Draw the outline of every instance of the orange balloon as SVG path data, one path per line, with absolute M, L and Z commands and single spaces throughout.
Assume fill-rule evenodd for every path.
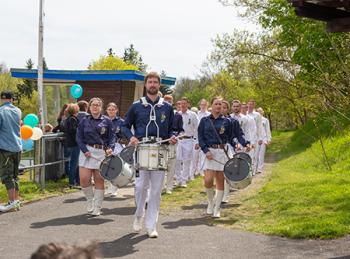
M 24 125 L 20 128 L 21 138 L 24 140 L 30 139 L 33 134 L 33 131 L 31 127 L 26 125 Z

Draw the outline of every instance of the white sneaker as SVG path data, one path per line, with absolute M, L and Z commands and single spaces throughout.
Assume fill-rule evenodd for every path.
M 212 217 L 213 218 L 220 218 L 220 209 L 216 210 L 214 210 Z
M 172 191 L 170 190 L 166 190 L 166 194 L 172 194 Z
M 87 202 L 87 211 L 88 213 L 92 213 L 94 209 L 94 199 L 89 199 Z
M 117 192 L 118 188 L 112 184 L 110 183 L 108 188 L 109 190 L 110 196 L 113 197 L 117 197 Z
M 20 209 L 20 204 L 19 200 L 14 200 L 16 201 L 9 201 L 7 204 L 3 205 L 0 206 L 0 212 L 6 212 L 14 210 L 15 211 Z
M 212 203 L 208 203 L 207 209 L 206 213 L 209 215 L 212 215 L 214 211 L 214 204 Z
M 102 201 L 103 203 L 104 194 L 104 190 L 95 189 L 94 196 L 94 208 L 91 214 L 91 215 L 96 216 L 97 216 L 101 215 Z
M 180 187 L 183 188 L 187 188 L 187 184 L 180 184 Z
M 148 236 L 151 238 L 157 238 L 158 236 L 158 231 L 157 233 L 156 229 L 152 229 L 154 230 L 148 230 Z
M 136 232 L 140 232 L 142 229 L 142 225 L 143 217 L 135 217 L 133 224 L 133 230 Z

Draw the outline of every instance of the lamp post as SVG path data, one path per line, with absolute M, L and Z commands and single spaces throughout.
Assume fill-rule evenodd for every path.
M 43 78 L 43 32 L 44 28 L 43 23 L 43 4 L 44 0 L 40 0 L 39 11 L 39 28 L 38 49 L 38 80 L 37 78 L 38 85 L 38 89 L 39 109 L 39 113 L 41 125 L 45 125 L 47 122 L 46 113 L 44 105 L 44 99 Z

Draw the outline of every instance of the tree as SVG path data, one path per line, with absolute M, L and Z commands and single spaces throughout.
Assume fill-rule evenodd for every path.
M 94 60 L 89 64 L 88 69 L 93 70 L 138 70 L 138 67 L 134 65 L 130 64 L 128 64 L 118 57 L 109 55 L 105 56 L 101 55 L 99 59 L 98 60 Z
M 143 63 L 143 61 L 142 57 L 139 52 L 135 49 L 133 44 L 129 44 L 131 45 L 129 47 L 124 49 L 123 61 L 127 63 L 127 64 L 131 64 L 137 66 L 139 71 L 145 72 L 147 68 L 147 65 Z
M 24 78 L 23 83 L 17 85 L 17 89 L 19 94 L 19 101 L 20 101 L 22 97 L 26 97 L 30 99 L 32 98 L 34 90 L 35 91 L 37 91 L 37 85 L 36 81 L 32 80 L 25 79 Z M 34 64 L 31 58 L 29 58 L 26 62 L 26 68 L 29 69 L 33 69 L 34 65 Z M 45 63 L 44 63 L 45 65 L 47 64 Z
M 107 51 L 108 56 L 113 56 L 111 57 L 115 56 L 115 53 L 114 53 L 112 48 L 109 48 Z

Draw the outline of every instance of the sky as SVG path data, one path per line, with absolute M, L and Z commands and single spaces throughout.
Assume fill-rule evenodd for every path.
M 117 55 L 122 56 L 125 48 L 132 44 L 140 53 L 149 70 L 160 72 L 164 69 L 168 76 L 178 77 L 195 77 L 199 72 L 201 66 L 213 47 L 211 40 L 222 33 L 229 33 L 236 29 L 245 29 L 254 30 L 254 26 L 238 17 L 233 7 L 225 7 L 216 0 L 151 0 L 145 1 L 137 0 L 44 0 L 44 53 L 49 69 L 64 69 L 81 70 L 86 69 L 89 63 L 100 56 L 106 54 L 107 49 L 112 48 Z M 4 62 L 8 68 L 23 68 L 30 57 L 37 65 L 38 47 L 38 26 L 39 0 L 0 0 L 0 24 L 1 28 L 0 49 L 0 63 Z

